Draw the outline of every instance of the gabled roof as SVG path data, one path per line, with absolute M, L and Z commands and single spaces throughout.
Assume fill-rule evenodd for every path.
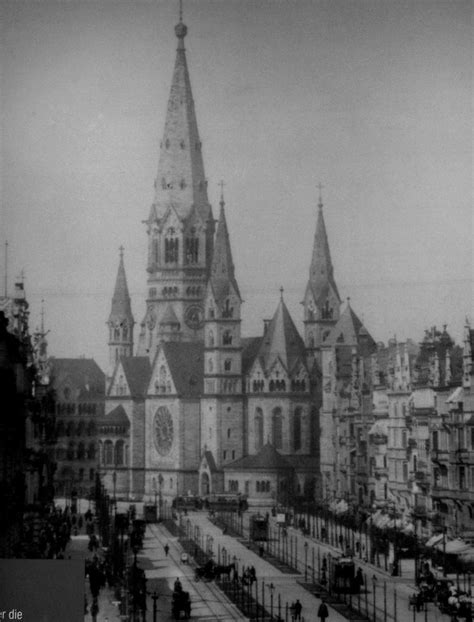
M 179 325 L 180 323 L 177 317 L 173 307 L 171 304 L 168 304 L 163 315 L 163 316 L 160 321 L 160 325 Z
M 214 473 L 218 471 L 212 452 L 208 450 L 204 452 L 204 458 L 206 461 L 209 467 L 210 471 Z
M 281 455 L 274 447 L 271 443 L 266 443 L 257 454 L 246 456 L 224 466 L 224 470 L 274 470 L 278 471 L 283 470 L 289 471 L 293 468 L 286 458 Z
M 151 373 L 151 365 L 148 357 L 123 357 L 120 361 L 130 390 L 131 396 L 141 398 L 145 397 Z
M 111 312 L 109 318 L 109 322 L 123 321 L 126 318 L 132 325 L 134 321 L 131 309 L 131 302 L 126 277 L 123 259 L 123 250 L 121 247 L 120 252 L 120 259 L 112 301 Z
M 69 388 L 77 390 L 76 399 L 99 399 L 105 397 L 105 374 L 93 359 L 79 358 L 59 358 L 51 357 L 50 361 L 51 367 L 51 378 L 53 387 L 56 388 L 66 380 L 73 386 Z
M 218 304 L 234 289 L 236 295 L 241 299 L 238 285 L 236 281 L 229 236 L 226 222 L 223 197 L 221 196 L 219 221 L 218 222 L 210 274 L 210 283 L 215 299 Z
M 336 324 L 331 330 L 328 336 L 324 341 L 324 345 L 363 347 L 363 356 L 376 348 L 376 343 L 363 325 L 361 321 L 355 313 L 348 301 L 347 305 Z
M 177 393 L 182 397 L 199 398 L 203 392 L 204 364 L 204 342 L 163 342 L 160 346 L 166 358 L 173 380 Z
M 130 426 L 130 422 L 122 405 L 119 405 L 107 414 L 101 416 L 97 421 L 97 426 L 115 426 L 128 427 Z
M 163 136 L 160 146 L 160 154 L 155 186 L 154 207 L 149 214 L 156 214 L 158 219 L 162 219 L 169 205 L 173 205 L 180 219 L 183 220 L 189 217 L 193 204 L 204 222 L 213 218 L 207 195 L 207 186 L 195 110 L 185 52 L 184 39 L 187 33 L 187 27 L 180 21 L 175 30 L 178 41 L 178 45 L 167 110 Z
M 287 372 L 291 373 L 296 363 L 305 361 L 305 349 L 303 341 L 299 334 L 282 297 L 272 319 L 269 323 L 260 344 L 257 354 L 266 372 L 270 368 L 278 357 L 286 368 Z

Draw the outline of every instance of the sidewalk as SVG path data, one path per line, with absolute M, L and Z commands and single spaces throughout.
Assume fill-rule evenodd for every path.
M 101 589 L 98 599 L 99 612 L 95 618 L 91 615 L 91 607 L 93 600 L 89 587 L 89 582 L 85 577 L 84 582 L 84 591 L 88 605 L 88 611 L 84 616 L 84 620 L 88 622 L 94 620 L 97 622 L 111 622 L 120 621 L 118 604 L 114 604 L 114 594 L 112 589 L 107 586 Z M 66 548 L 65 557 L 75 560 L 83 560 L 92 559 L 93 555 L 88 549 L 89 536 L 83 534 L 75 536 L 72 536 Z M 97 554 L 101 557 L 100 548 Z

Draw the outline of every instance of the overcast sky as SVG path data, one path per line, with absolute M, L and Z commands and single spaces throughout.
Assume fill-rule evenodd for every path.
M 260 335 L 264 318 L 272 316 L 278 303 L 280 285 L 297 326 L 302 327 L 302 300 L 309 270 L 318 201 L 317 183 L 322 182 L 327 227 L 337 285 L 376 340 L 422 338 L 425 327 L 445 324 L 459 342 L 465 319 L 473 309 L 472 116 L 471 1 L 356 1 L 184 0 L 184 20 L 189 29 L 185 41 L 211 203 L 217 218 L 220 180 L 225 182 L 226 209 L 238 282 L 244 299 L 242 334 Z M 105 369 L 107 359 L 106 330 L 121 244 L 125 245 L 125 264 L 136 322 L 143 320 L 145 308 L 147 237 L 143 222 L 150 208 L 176 48 L 177 1 L 7 2 L 2 1 L 2 180 L 1 237 L 9 242 L 9 285 L 24 268 L 26 292 L 31 305 L 32 328 L 38 323 L 42 297 L 52 356 L 93 356 Z M 4 274 L 4 252 L 1 248 L 0 273 Z

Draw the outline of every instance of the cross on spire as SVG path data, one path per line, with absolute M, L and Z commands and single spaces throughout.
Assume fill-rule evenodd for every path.
M 124 251 L 124 247 L 122 244 L 119 248 L 120 255 L 120 259 L 124 258 L 123 257 Z
M 218 185 L 220 186 L 221 190 L 220 205 L 223 206 L 224 204 L 224 198 L 223 191 L 224 185 L 225 185 L 223 180 L 221 180 Z
M 183 11 L 182 0 L 179 0 L 179 20 L 181 24 L 183 20 Z
M 280 292 L 281 300 L 283 300 L 283 296 L 284 290 L 283 286 L 280 287 Z
M 322 190 L 324 187 L 321 182 L 319 182 L 316 187 L 318 188 L 319 192 L 319 198 L 318 207 L 321 208 L 323 207 L 322 196 Z

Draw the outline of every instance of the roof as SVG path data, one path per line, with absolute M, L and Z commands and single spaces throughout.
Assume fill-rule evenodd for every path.
M 340 300 L 338 291 L 333 274 L 333 270 L 323 213 L 322 204 L 320 200 L 316 228 L 313 246 L 312 258 L 310 268 L 310 276 L 308 285 L 311 289 L 317 305 L 322 305 L 327 298 L 331 288 L 339 302 Z
M 282 297 L 273 317 L 269 324 L 261 341 L 257 354 L 265 370 L 269 370 L 278 357 L 289 372 L 291 372 L 298 361 L 305 362 L 306 357 L 305 348 L 302 338 L 299 334 Z
M 155 195 L 150 217 L 163 218 L 171 204 L 182 221 L 189 216 L 194 208 L 204 223 L 213 218 L 207 195 L 207 186 L 195 110 L 184 45 L 184 38 L 187 32 L 186 27 L 181 21 L 176 28 L 176 34 L 178 38 L 178 45 L 167 110 L 164 130 L 160 148 L 159 162 L 155 185 Z
M 99 399 L 105 397 L 105 374 L 96 363 L 94 359 L 78 358 L 57 358 L 53 357 L 50 359 L 51 369 L 51 376 L 52 386 L 55 388 L 67 381 L 71 386 L 70 388 L 76 390 L 76 399 Z
M 257 454 L 246 456 L 224 466 L 224 470 L 290 470 L 293 468 L 286 458 L 281 455 L 274 447 L 271 443 L 267 443 Z
M 388 436 L 388 419 L 385 418 L 374 422 L 368 433 L 369 436 L 373 435 L 374 436 Z
M 217 472 L 218 470 L 212 452 L 208 450 L 204 452 L 204 457 L 208 465 L 211 472 Z
M 119 265 L 116 280 L 114 292 L 112 300 L 111 312 L 109 318 L 109 322 L 120 321 L 127 319 L 133 324 L 133 317 L 131 309 L 131 302 L 126 277 L 123 259 L 123 252 L 121 247 Z
M 162 342 L 161 347 L 167 360 L 176 390 L 179 395 L 183 397 L 197 398 L 201 396 L 203 392 L 204 364 L 204 342 Z
M 235 277 L 235 272 L 225 214 L 223 198 L 221 199 L 220 208 L 221 206 L 214 246 L 213 256 L 211 265 L 210 282 L 216 301 L 220 302 L 229 294 L 232 286 L 239 299 L 241 298 L 238 286 Z
M 122 366 L 132 397 L 145 397 L 151 373 L 151 365 L 148 357 L 122 357 L 121 362 Z
M 179 325 L 180 323 L 177 317 L 173 307 L 171 304 L 168 304 L 162 317 L 160 321 L 160 325 Z
M 114 426 L 129 427 L 130 423 L 129 419 L 122 405 L 119 405 L 107 414 L 101 416 L 97 421 L 97 426 Z
M 262 336 L 256 337 L 242 338 L 241 342 L 242 348 L 242 374 L 245 376 L 249 372 L 257 354 L 263 338 Z
M 324 342 L 324 345 L 335 345 L 358 346 L 365 350 L 361 353 L 365 355 L 376 348 L 376 343 L 363 325 L 361 321 L 353 310 L 348 300 L 348 302 L 336 325 L 332 328 L 330 333 Z

